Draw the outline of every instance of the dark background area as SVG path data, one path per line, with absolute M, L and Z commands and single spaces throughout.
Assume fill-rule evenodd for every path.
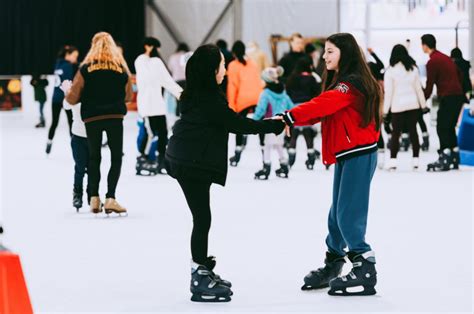
M 144 0 L 82 0 L 78 1 L 68 0 L 0 0 L 0 75 L 30 74 L 34 72 L 45 74 L 52 74 L 57 54 L 61 46 L 68 44 L 76 46 L 79 50 L 79 61 L 83 58 L 89 49 L 91 40 L 94 34 L 100 31 L 109 32 L 115 40 L 120 42 L 124 48 L 124 54 L 131 71 L 134 72 L 133 61 L 140 54 L 142 49 L 141 45 L 145 32 L 145 7 Z

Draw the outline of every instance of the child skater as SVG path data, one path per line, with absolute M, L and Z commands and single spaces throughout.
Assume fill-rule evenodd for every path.
M 253 117 L 254 120 L 260 120 L 263 118 L 269 118 L 275 115 L 280 114 L 292 108 L 293 107 L 293 103 L 285 91 L 284 86 L 279 79 L 283 74 L 284 70 L 279 66 L 275 68 L 271 67 L 265 69 L 261 75 L 266 84 L 265 88 L 261 94 Z M 271 150 L 275 149 L 279 156 L 280 168 L 275 171 L 277 177 L 288 178 L 289 167 L 288 166 L 288 154 L 284 147 L 284 134 L 282 133 L 278 135 L 272 134 L 265 134 L 263 153 L 263 168 L 255 173 L 255 179 L 262 180 L 267 180 L 271 169 Z
M 89 156 L 89 151 L 85 124 L 84 124 L 81 117 L 81 102 L 74 106 L 68 103 L 65 98 L 63 101 L 63 106 L 65 110 L 71 110 L 73 119 L 71 133 L 72 131 L 71 144 L 74 162 L 75 162 L 74 173 L 73 200 L 73 207 L 75 207 L 77 212 L 82 208 L 83 202 L 83 181 L 84 177 L 87 172 Z M 64 80 L 60 87 L 64 94 L 68 94 L 72 84 L 71 80 Z M 89 200 L 89 193 L 87 198 Z
M 354 37 L 346 32 L 328 36 L 325 46 L 324 58 L 326 66 L 323 76 L 323 94 L 292 109 L 282 116 L 288 127 L 295 125 L 310 125 L 322 122 L 322 147 L 323 163 L 327 165 L 335 163 L 332 204 L 328 220 L 329 233 L 326 239 L 328 250 L 326 254 L 325 266 L 309 273 L 304 279 L 303 290 L 324 288 L 330 286 L 329 295 L 372 295 L 376 293 L 375 287 L 376 283 L 375 256 L 370 246 L 365 240 L 369 202 L 370 185 L 377 163 L 377 144 L 380 132 L 379 128 L 381 120 L 382 98 L 380 87 L 371 74 Z M 340 277 L 346 254 L 353 265 L 351 272 L 345 276 Z M 363 291 L 351 292 L 346 288 L 363 287 Z

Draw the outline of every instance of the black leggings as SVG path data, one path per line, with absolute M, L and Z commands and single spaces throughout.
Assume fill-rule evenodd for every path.
M 206 260 L 208 252 L 208 236 L 211 224 L 210 193 L 210 189 L 211 183 L 209 182 L 200 181 L 185 179 L 177 179 L 183 191 L 188 205 L 191 211 L 193 218 L 193 227 L 191 239 L 191 249 L 193 261 L 199 264 L 203 264 Z
M 48 139 L 51 140 L 54 138 L 55 132 L 59 122 L 60 114 L 62 110 L 62 102 L 56 103 L 58 102 L 53 102 L 52 105 L 52 123 L 49 130 Z M 71 130 L 72 126 L 72 111 L 70 110 L 65 110 L 67 117 L 69 128 L 70 136 L 72 136 Z
M 420 110 L 419 115 L 417 122 L 420 126 L 420 128 L 423 133 L 427 132 L 427 127 L 425 122 L 423 118 L 423 114 Z M 409 133 L 407 126 L 405 124 L 404 130 L 403 128 L 403 133 Z
M 253 112 L 256 106 L 254 105 L 245 109 L 238 113 L 238 115 L 245 117 L 250 113 Z M 236 133 L 236 146 L 243 146 L 244 139 L 244 135 L 242 134 Z
M 100 173 L 101 153 L 103 132 L 105 131 L 108 139 L 108 146 L 111 152 L 111 164 L 107 179 L 108 181 L 108 190 L 106 196 L 108 198 L 115 198 L 116 187 L 120 176 L 122 162 L 123 142 L 123 119 L 108 119 L 90 122 L 85 124 L 89 148 L 88 184 L 90 196 L 99 196 L 99 186 L 101 174 Z
M 398 113 L 392 113 L 392 125 L 393 129 L 392 134 L 390 150 L 391 152 L 391 158 L 396 158 L 399 150 L 399 138 L 403 129 L 407 129 L 409 134 L 412 146 L 413 152 L 413 157 L 418 157 L 420 148 L 419 140 L 416 126 L 417 124 L 420 113 L 420 109 L 416 109 Z
M 166 118 L 165 114 L 160 116 L 151 116 L 145 118 L 145 125 L 150 137 L 150 135 L 158 137 L 158 155 L 164 157 L 168 141 L 168 132 Z M 147 142 L 151 149 L 152 140 Z M 151 152 L 148 152 L 149 157 Z M 154 154 L 151 155 L 154 156 Z
M 290 141 L 289 148 L 296 148 L 297 142 L 297 140 L 300 134 L 303 134 L 304 138 L 306 142 L 307 149 L 313 149 L 314 147 L 314 138 L 316 137 L 317 133 L 312 127 L 306 127 L 302 128 L 296 127 L 291 130 L 291 139 Z

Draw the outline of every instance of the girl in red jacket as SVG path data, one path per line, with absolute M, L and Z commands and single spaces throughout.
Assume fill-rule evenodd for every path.
M 380 134 L 379 127 L 381 119 L 381 90 L 371 73 L 352 34 L 340 33 L 331 36 L 326 40 L 324 58 L 326 67 L 323 77 L 323 94 L 288 111 L 282 117 L 288 126 L 304 126 L 322 122 L 322 156 L 324 165 L 335 164 L 335 170 L 333 188 L 333 200 L 328 219 L 329 233 L 326 240 L 328 250 L 326 254 L 325 266 L 309 273 L 304 279 L 303 290 L 323 288 L 330 286 L 329 295 L 372 295 L 376 293 L 374 287 L 376 283 L 375 256 L 370 246 L 365 240 L 369 199 L 370 185 L 377 163 L 377 143 Z M 340 277 L 346 254 L 353 265 L 352 271 L 345 276 Z M 357 292 L 350 292 L 347 288 L 360 286 Z

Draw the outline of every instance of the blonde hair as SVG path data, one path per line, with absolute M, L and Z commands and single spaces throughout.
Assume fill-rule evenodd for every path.
M 106 63 L 113 64 L 117 68 L 123 68 L 127 74 L 130 74 L 130 71 L 124 58 L 122 54 L 118 48 L 115 42 L 110 34 L 106 32 L 100 32 L 95 34 L 93 38 L 92 37 L 91 47 L 86 56 L 81 64 L 81 66 L 85 64 L 100 63 Z

